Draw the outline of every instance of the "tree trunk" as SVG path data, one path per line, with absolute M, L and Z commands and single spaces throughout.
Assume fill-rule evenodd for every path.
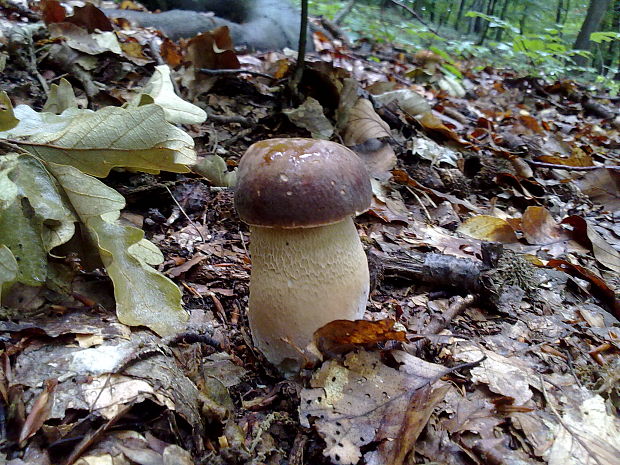
M 620 59 L 620 45 L 617 40 L 612 40 L 614 41 L 610 41 L 607 55 L 608 59 L 606 65 L 608 69 L 606 74 L 609 78 L 613 78 L 616 73 L 614 72 L 618 67 Z M 614 6 L 613 16 L 611 21 L 612 25 L 610 30 L 620 32 L 620 4 L 616 3 Z
M 489 29 L 489 25 L 490 25 L 489 21 L 485 21 L 481 28 L 481 32 L 479 40 L 477 45 L 483 45 L 487 35 Z M 495 0 L 489 0 L 486 11 L 486 15 L 493 16 L 496 3 Z
M 337 25 L 341 25 L 345 17 L 349 14 L 352 9 L 354 5 L 356 0 L 349 0 L 349 2 L 338 12 L 334 18 L 333 22 Z
M 525 25 L 527 17 L 527 7 L 524 7 L 522 13 L 521 17 L 519 21 L 519 32 L 522 36 L 524 33 Z
M 479 31 L 480 18 L 469 18 L 468 29 L 468 34 L 472 34 Z M 482 0 L 474 0 L 474 1 L 470 8 L 472 11 L 476 11 L 481 12 L 482 10 Z
M 456 18 L 455 17 L 454 28 L 455 30 L 459 31 L 460 27 L 459 27 L 462 21 L 466 0 L 460 0 L 460 1 Z
M 506 18 L 508 8 L 510 1 L 511 0 L 504 0 L 504 1 L 500 15 L 500 20 L 505 20 Z M 497 28 L 495 36 L 495 40 L 498 42 L 502 40 L 504 29 L 500 27 L 501 28 Z
M 596 32 L 605 14 L 611 0 L 590 0 L 588 10 L 580 31 L 574 44 L 574 49 L 585 50 L 590 50 L 590 37 L 591 33 Z M 587 64 L 587 58 L 579 56 L 575 56 L 575 61 L 578 65 L 582 66 Z

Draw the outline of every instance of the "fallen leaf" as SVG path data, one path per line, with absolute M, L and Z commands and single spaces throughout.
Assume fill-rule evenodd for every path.
M 53 393 L 58 383 L 58 379 L 49 379 L 44 382 L 43 390 L 39 395 L 35 401 L 29 414 L 28 415 L 19 435 L 19 442 L 22 443 L 27 439 L 33 436 L 43 425 L 50 415 L 54 397 Z
M 529 206 L 522 215 L 521 224 L 521 229 L 527 241 L 531 244 L 540 245 L 549 244 L 561 241 L 567 240 L 568 238 L 564 231 L 554 219 L 546 208 L 535 206 Z
M 404 331 L 398 331 L 393 329 L 394 325 L 397 321 L 390 319 L 384 319 L 376 321 L 358 320 L 353 321 L 349 320 L 335 320 L 318 329 L 313 336 L 315 347 L 327 358 L 334 358 L 350 351 L 357 347 L 362 347 L 369 348 L 379 343 L 393 340 L 395 341 L 406 342 L 406 336 Z
M 345 146 L 354 146 L 365 142 L 370 139 L 377 139 L 385 137 L 392 137 L 389 126 L 375 111 L 371 102 L 367 99 L 360 98 L 351 109 L 343 137 Z
M 487 215 L 479 215 L 467 219 L 458 227 L 457 231 L 474 238 L 486 241 L 506 243 L 514 243 L 519 241 L 513 228 L 506 220 Z
M 564 405 L 561 423 L 557 425 L 555 438 L 552 446 L 545 458 L 549 465 L 581 465 L 586 464 L 609 465 L 616 465 L 620 456 L 620 420 L 607 412 L 604 399 L 598 395 L 593 395 L 581 402 Z
M 134 103 L 136 107 L 151 103 L 155 103 L 163 108 L 167 121 L 174 124 L 201 124 L 207 119 L 207 115 L 204 110 L 176 95 L 173 85 L 170 73 L 170 68 L 166 65 L 156 66 L 153 74 Z
M 322 105 L 315 99 L 311 97 L 307 97 L 305 101 L 299 106 L 293 109 L 288 109 L 283 111 L 292 123 L 301 128 L 308 130 L 311 134 L 313 138 L 328 140 L 332 136 L 334 129 L 331 123 L 324 114 Z
M 579 216 L 573 215 L 564 219 L 561 223 L 572 227 L 572 235 L 574 239 L 582 245 L 591 249 L 594 256 L 600 264 L 617 273 L 620 273 L 620 253 L 614 248 L 583 218 Z
M 426 369 L 418 373 L 412 374 L 386 366 L 381 361 L 380 354 L 363 351 L 349 354 L 342 363 L 333 360 L 323 364 L 320 370 L 315 373 L 310 383 L 311 387 L 301 391 L 300 423 L 307 427 L 313 425 L 327 443 L 323 453 L 337 464 L 348 465 L 357 463 L 362 456 L 361 447 L 369 443 L 398 440 L 404 428 L 414 435 L 426 421 L 429 411 L 429 404 L 422 405 L 422 410 L 408 410 L 416 404 L 415 392 L 433 383 L 446 371 L 443 367 L 420 361 Z M 416 437 L 411 437 L 396 448 L 395 454 L 400 456 L 400 451 L 408 449 L 415 441 Z M 442 397 L 431 392 L 428 400 L 437 401 Z M 421 392 L 418 398 L 425 398 L 426 392 Z
M 620 210 L 620 171 L 609 169 L 601 168 L 587 172 L 584 177 L 578 180 L 574 181 L 584 194 L 588 196 L 592 201 L 602 204 L 606 210 L 612 212 Z

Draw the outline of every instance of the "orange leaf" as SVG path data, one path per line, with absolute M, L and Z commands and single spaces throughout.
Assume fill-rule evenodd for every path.
M 360 346 L 365 347 L 372 346 L 378 343 L 392 340 L 406 342 L 405 332 L 401 331 L 396 331 L 392 329 L 396 321 L 389 319 L 375 321 L 357 320 L 353 321 L 349 320 L 336 320 L 329 323 L 314 332 L 314 343 L 320 352 L 327 358 L 333 358 L 348 352 L 355 348 Z

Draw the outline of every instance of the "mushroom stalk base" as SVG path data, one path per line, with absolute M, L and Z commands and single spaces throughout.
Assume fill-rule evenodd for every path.
M 362 319 L 369 293 L 369 274 L 367 260 L 352 218 L 348 218 L 343 221 L 330 225 L 312 228 L 286 229 L 251 226 L 251 239 L 252 271 L 250 283 L 249 311 L 248 315 L 254 343 L 269 361 L 285 373 L 295 373 L 301 368 L 305 360 L 301 353 L 312 340 L 314 331 L 336 319 Z

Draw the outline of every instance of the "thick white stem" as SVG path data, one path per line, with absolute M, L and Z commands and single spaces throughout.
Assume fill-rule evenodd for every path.
M 270 362 L 277 366 L 284 372 L 296 372 L 304 360 L 298 349 L 304 350 L 311 341 L 315 330 L 336 319 L 362 319 L 369 293 L 369 274 L 367 260 L 351 217 L 341 222 L 321 227 L 297 229 L 280 229 L 251 226 L 251 244 L 252 268 L 248 316 L 254 342 Z

